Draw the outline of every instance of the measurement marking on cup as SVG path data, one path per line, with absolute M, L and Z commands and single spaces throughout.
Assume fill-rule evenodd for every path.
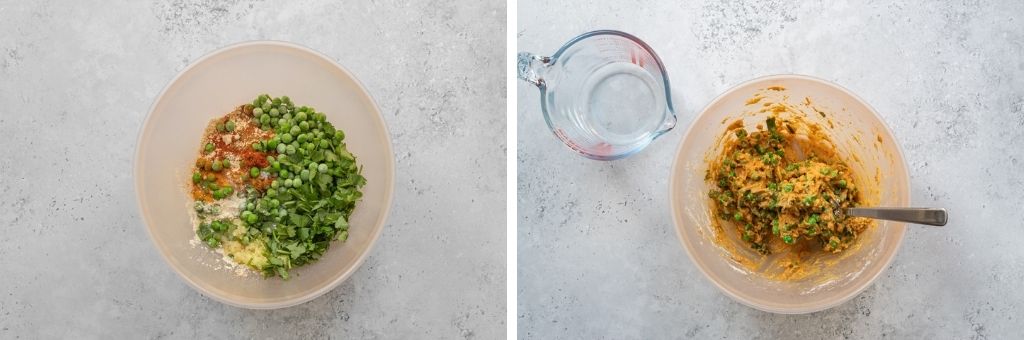
M 580 145 L 573 141 L 568 138 L 562 128 L 556 128 L 555 131 L 556 136 L 561 140 L 568 146 L 573 150 L 583 155 L 587 154 Z
M 568 138 L 562 129 L 555 129 L 555 135 L 574 151 L 582 155 L 597 155 L 602 156 L 610 154 L 612 150 L 612 145 L 602 142 L 597 144 L 591 151 L 587 151 L 581 146 Z

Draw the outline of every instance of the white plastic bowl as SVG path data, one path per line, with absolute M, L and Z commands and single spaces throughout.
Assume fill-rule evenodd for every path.
M 752 80 L 734 87 L 711 102 L 690 126 L 678 149 L 671 173 L 670 185 L 671 209 L 679 238 L 693 263 L 724 293 L 739 302 L 763 311 L 792 314 L 819 311 L 836 306 L 852 298 L 868 287 L 892 261 L 902 241 L 905 229 L 905 223 L 879 221 L 876 227 L 862 233 L 859 247 L 848 249 L 852 252 L 824 271 L 798 281 L 778 281 L 741 270 L 712 239 L 710 200 L 707 195 L 712 184 L 705 182 L 706 156 L 717 154 L 717 139 L 725 133 L 727 125 L 722 122 L 744 111 L 745 104 L 758 90 L 777 85 L 784 86 L 794 103 L 808 96 L 818 105 L 828 108 L 836 128 L 830 130 L 819 115 L 810 115 L 807 120 L 820 123 L 836 144 L 840 154 L 849 159 L 852 154 L 857 154 L 861 162 L 850 162 L 863 194 L 877 206 L 909 207 L 910 188 L 907 167 L 901 150 L 887 126 L 872 108 L 846 89 L 826 81 L 800 75 L 775 75 Z M 744 117 L 746 127 L 764 122 L 766 117 Z M 878 172 L 878 181 L 873 180 Z
M 154 103 L 139 134 L 134 163 L 135 187 L 140 213 L 155 246 L 172 269 L 187 283 L 201 293 L 224 303 L 244 308 L 265 309 L 288 307 L 308 301 L 331 290 L 351 275 L 363 261 L 382 231 L 391 203 L 394 178 L 394 157 L 388 132 L 378 108 L 366 90 L 350 73 L 330 59 L 309 49 L 288 43 L 263 41 L 242 43 L 224 48 L 203 57 L 185 69 L 167 86 Z M 350 220 L 349 239 L 344 243 L 335 241 L 319 261 L 293 270 L 291 279 L 263 278 L 258 275 L 240 277 L 223 268 L 218 269 L 223 260 L 206 246 L 189 244 L 195 236 L 188 212 L 191 203 L 185 190 L 204 129 L 212 118 L 221 116 L 263 93 L 279 96 L 288 95 L 299 105 L 311 106 L 325 113 L 332 124 L 345 132 L 348 148 L 356 157 L 368 182 Z

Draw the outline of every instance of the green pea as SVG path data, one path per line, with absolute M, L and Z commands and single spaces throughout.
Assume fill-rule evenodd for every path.
M 219 161 L 215 160 L 214 162 L 213 160 L 212 169 L 213 171 L 218 172 L 222 170 L 222 163 Z
M 340 130 L 336 130 L 334 136 L 334 138 L 340 141 L 344 140 L 345 136 L 344 132 Z
M 235 130 L 236 126 L 234 122 L 232 121 L 228 121 L 225 125 L 225 129 L 229 132 L 233 132 Z
M 309 163 L 308 165 L 308 169 L 311 171 L 313 171 L 317 170 L 318 164 L 316 163 Z
M 299 126 L 294 126 L 290 129 L 289 133 L 293 135 L 297 135 L 302 132 Z
M 219 123 L 216 125 L 216 129 L 220 132 L 225 132 L 226 128 L 224 123 Z
M 742 216 L 739 212 L 735 212 L 733 216 L 735 221 L 740 221 L 742 220 Z
M 299 127 L 304 131 L 305 131 L 309 130 L 310 126 L 310 125 L 307 121 L 303 121 L 299 123 Z
M 286 143 L 290 143 L 293 139 L 293 137 L 292 135 L 288 133 L 285 133 L 280 136 L 282 142 L 288 144 Z
M 202 175 L 198 172 L 194 172 L 192 178 L 193 183 L 199 183 L 202 179 Z
M 281 165 L 279 161 L 275 161 L 270 165 L 276 170 L 280 170 L 281 166 Z
M 328 141 L 325 140 L 321 140 L 319 143 L 321 149 L 325 149 L 329 148 L 330 145 Z
M 266 125 L 270 123 L 270 119 L 268 115 L 262 115 L 259 119 L 259 120 L 262 125 Z
M 273 137 L 268 143 L 268 147 L 271 149 L 276 149 L 278 144 L 279 144 L 279 138 L 277 137 Z
M 290 155 L 294 154 L 296 152 L 296 148 L 292 145 L 289 145 L 286 149 L 286 153 Z
M 250 170 L 250 176 L 254 178 L 258 177 L 260 174 L 260 170 L 256 167 L 252 167 Z
M 279 98 L 275 98 L 272 100 L 272 104 L 275 106 L 279 106 L 281 103 L 281 99 Z
M 304 147 L 307 151 L 311 151 L 315 150 L 316 147 L 315 144 L 311 143 L 306 143 L 304 146 Z
M 791 235 L 785 235 L 781 238 L 783 238 L 783 241 L 787 244 L 793 244 L 794 241 Z
M 320 163 L 318 166 L 318 172 L 322 173 L 326 173 L 328 170 L 328 165 L 324 163 Z
M 271 188 L 278 188 L 280 184 L 279 180 L 276 180 L 276 179 L 271 182 Z
M 277 190 L 274 188 L 270 188 L 272 189 L 268 189 L 266 193 L 267 195 L 272 197 L 277 195 Z
M 284 96 L 280 97 L 282 102 L 290 105 L 291 103 L 291 101 L 289 97 L 287 96 Z
M 269 113 L 271 117 L 277 117 L 280 115 L 280 111 L 278 109 L 274 108 L 272 109 L 270 109 Z
M 226 159 L 224 159 L 222 163 L 223 163 L 223 168 L 228 169 L 232 168 L 232 165 L 230 161 Z
M 249 214 L 246 218 L 246 222 L 250 223 L 248 224 L 253 224 L 257 222 L 258 218 L 259 217 L 255 214 Z
M 293 180 L 291 179 L 285 179 L 284 184 L 285 187 L 291 187 L 293 182 Z
M 290 113 L 284 113 L 281 117 L 287 120 L 290 121 L 294 118 L 293 117 Z
M 210 143 L 207 143 L 204 149 L 206 153 L 212 152 L 214 149 L 214 144 Z
M 258 107 L 257 107 L 252 110 L 254 116 L 258 118 L 263 115 L 264 112 L 263 112 L 262 108 Z
M 301 111 L 296 114 L 295 119 L 298 121 L 304 121 L 307 119 L 307 115 L 306 112 L 301 112 Z
M 292 180 L 292 186 L 294 187 L 298 187 L 302 185 L 302 180 L 298 178 L 296 178 Z
M 198 212 L 203 212 L 204 208 L 204 205 L 202 201 L 196 201 L 194 205 L 194 209 Z
M 847 183 L 845 179 L 843 179 L 839 181 L 838 184 L 841 188 L 845 188 L 847 185 Z
M 287 149 L 287 145 L 285 144 L 278 144 L 276 148 L 276 151 L 280 154 L 281 154 L 285 153 Z

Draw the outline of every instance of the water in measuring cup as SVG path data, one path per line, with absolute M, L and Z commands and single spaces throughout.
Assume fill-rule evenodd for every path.
M 611 145 L 627 145 L 640 141 L 656 130 L 663 120 L 666 113 L 664 94 L 658 87 L 658 81 L 650 72 L 635 64 L 628 62 L 616 62 L 603 65 L 594 71 L 584 82 L 579 99 L 582 105 L 582 119 L 573 120 L 581 130 L 591 135 L 592 140 L 600 140 Z

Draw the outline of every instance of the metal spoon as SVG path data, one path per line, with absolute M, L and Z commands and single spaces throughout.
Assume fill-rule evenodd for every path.
M 945 209 L 939 208 L 879 208 L 847 208 L 845 212 L 847 216 L 865 217 L 869 218 L 896 221 L 935 226 L 944 226 L 947 221 L 947 214 Z

